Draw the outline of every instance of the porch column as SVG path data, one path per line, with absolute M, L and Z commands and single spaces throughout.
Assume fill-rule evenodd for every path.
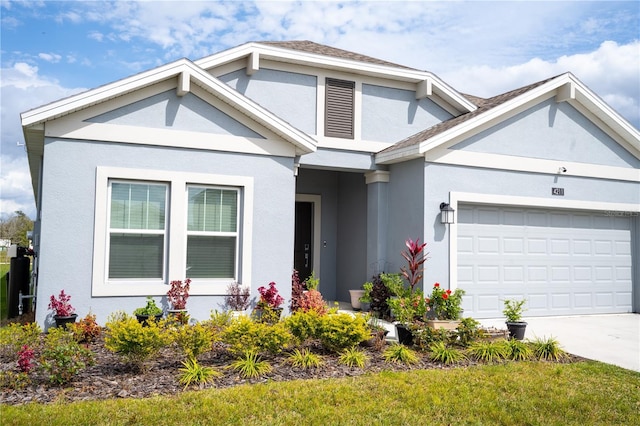
M 375 274 L 386 271 L 387 267 L 386 250 L 388 222 L 388 192 L 389 172 L 385 171 L 373 171 L 365 174 L 365 181 L 367 185 L 367 269 L 368 279 Z

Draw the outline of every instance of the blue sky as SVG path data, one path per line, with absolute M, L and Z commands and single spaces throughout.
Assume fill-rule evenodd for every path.
M 19 117 L 20 113 L 52 101 L 111 82 L 183 57 L 194 60 L 249 41 L 266 40 L 310 40 L 433 72 L 461 92 L 488 97 L 568 71 L 574 74 L 638 129 L 640 122 L 640 2 L 538 1 L 534 2 L 354 1 L 275 1 L 179 2 L 155 0 L 138 2 L 82 1 L 1 1 L 1 88 L 0 216 L 20 210 L 35 218 L 35 208 Z

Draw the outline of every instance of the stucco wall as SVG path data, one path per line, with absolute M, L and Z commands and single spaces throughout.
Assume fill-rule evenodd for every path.
M 427 98 L 418 100 L 415 97 L 415 91 L 398 89 L 367 84 L 362 84 L 362 139 L 386 142 L 396 142 L 445 120 L 453 116 Z
M 336 292 L 337 300 L 350 301 L 349 289 L 360 289 L 363 283 L 368 280 L 366 260 L 367 240 L 367 190 L 363 173 L 339 173 L 338 215 L 337 279 Z
M 431 244 L 424 230 L 425 226 L 423 212 L 425 200 L 424 180 L 424 160 L 418 159 L 403 163 L 395 164 L 390 167 L 389 196 L 388 212 L 389 224 L 386 265 L 383 270 L 388 273 L 400 273 L 400 267 L 405 266 L 405 262 L 400 253 L 405 250 L 405 241 L 410 238 L 414 240 L 419 237 L 421 241 Z
M 98 322 L 103 324 L 109 313 L 121 309 L 130 312 L 144 304 L 144 297 L 91 298 L 96 165 L 137 169 L 164 170 L 168 176 L 174 171 L 182 171 L 254 177 L 252 264 L 253 275 L 251 285 L 254 296 L 258 286 L 275 281 L 284 297 L 290 299 L 290 277 L 293 257 L 294 191 L 293 158 L 287 158 L 163 148 L 82 141 L 56 140 L 47 139 L 45 145 L 45 162 L 43 170 L 42 231 L 39 257 L 40 263 L 38 285 L 40 298 L 37 308 L 37 322 L 44 323 L 47 312 L 47 298 L 63 289 L 72 296 L 72 303 L 81 317 L 91 310 L 98 318 Z M 214 296 L 193 296 L 187 305 L 194 319 L 207 319 L 211 309 L 222 309 L 223 298 Z M 155 295 L 158 302 L 167 291 L 164 287 Z
M 176 95 L 176 91 L 172 89 L 145 99 L 86 120 L 90 122 L 137 126 L 188 131 L 215 134 L 241 136 L 251 138 L 261 138 L 263 137 L 198 97 L 190 93 L 180 97 Z
M 316 134 L 316 104 L 317 80 L 315 76 L 293 73 L 262 68 L 251 76 L 247 76 L 245 68 L 219 77 L 219 79 L 299 129 L 309 134 Z
M 452 149 L 535 158 L 568 161 L 612 166 L 640 168 L 640 160 L 632 155 L 568 103 L 557 103 L 554 97 L 526 111 L 520 113 L 498 125 L 482 132 L 456 145 Z

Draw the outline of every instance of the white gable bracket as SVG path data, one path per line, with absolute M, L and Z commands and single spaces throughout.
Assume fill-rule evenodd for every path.
M 190 88 L 191 76 L 187 70 L 183 70 L 178 76 L 177 96 L 182 97 L 190 92 Z
M 259 70 L 259 59 L 260 61 L 259 53 L 256 51 L 249 53 L 247 60 L 246 75 L 252 75 Z
M 416 94 L 416 99 L 423 99 L 427 97 L 432 95 L 432 79 L 428 78 L 417 83 Z
M 570 81 L 557 88 L 556 101 L 558 103 L 567 101 L 571 100 L 575 100 L 576 96 L 576 88 L 573 82 Z

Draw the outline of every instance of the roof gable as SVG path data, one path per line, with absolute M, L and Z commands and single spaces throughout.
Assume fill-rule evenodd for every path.
M 143 89 L 168 80 L 175 81 L 176 89 L 179 96 L 183 96 L 191 91 L 191 83 L 195 85 L 283 139 L 295 146 L 297 152 L 301 154 L 315 151 L 316 145 L 315 140 L 303 132 L 293 127 L 259 105 L 242 95 L 203 70 L 187 59 L 177 61 L 137 75 L 31 110 L 21 114 L 22 124 L 27 144 L 41 142 L 42 133 L 34 130 L 40 129 L 42 124 L 76 112 L 90 108 L 108 101 Z
M 289 41 L 287 42 L 252 42 L 194 61 L 197 65 L 206 70 L 213 72 L 217 68 L 236 61 L 246 61 L 247 74 L 251 74 L 260 69 L 260 60 L 266 60 L 296 65 L 301 65 L 324 70 L 330 70 L 416 84 L 416 97 L 434 96 L 440 99 L 458 113 L 465 113 L 477 109 L 476 105 L 462 95 L 432 73 L 411 68 L 347 51 L 307 41 Z
M 569 72 L 488 99 L 474 98 L 474 101 L 480 104 L 476 110 L 445 121 L 409 137 L 378 153 L 375 160 L 379 164 L 389 164 L 424 156 L 427 152 L 442 146 L 452 146 L 495 126 L 532 107 L 553 98 L 557 102 L 567 102 L 601 130 L 634 156 L 640 159 L 640 132 L 612 109 Z
M 640 168 L 640 160 L 632 155 L 614 140 L 569 104 L 565 102 L 558 103 L 554 98 L 550 98 L 494 126 L 448 148 L 450 149 L 471 152 L 505 155 L 518 157 L 565 161 L 620 167 Z

